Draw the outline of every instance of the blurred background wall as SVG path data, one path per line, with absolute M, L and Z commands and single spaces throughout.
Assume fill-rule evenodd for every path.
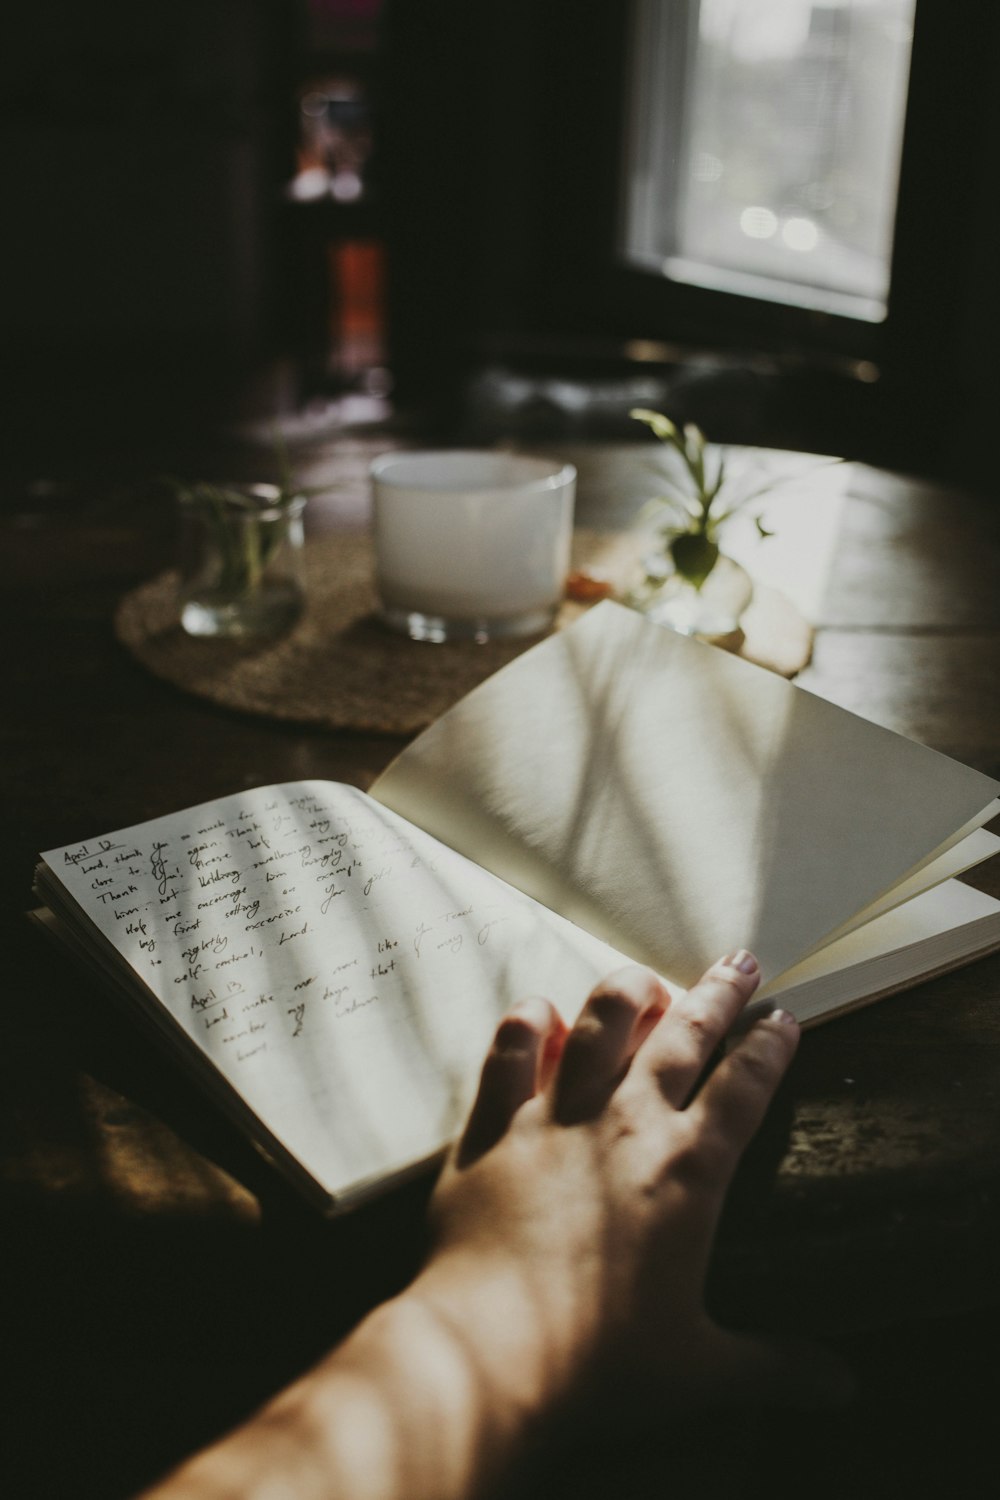
M 0 59 L 0 156 L 6 208 L 0 296 L 9 453 L 25 460 L 130 442 L 169 443 L 250 418 L 330 431 L 355 422 L 391 421 L 439 441 L 633 435 L 626 411 L 639 400 L 701 423 L 713 438 L 830 451 L 985 485 L 992 484 L 999 237 L 994 187 L 1000 142 L 999 11 L 971 0 L 605 0 L 476 0 L 94 0 L 40 0 L 15 20 Z M 885 239 L 882 273 L 845 224 L 859 210 Z M 901 142 L 879 145 L 878 129 L 896 110 Z M 880 151 L 889 163 L 876 193 L 867 165 Z M 704 214 L 732 192 L 731 222 Z

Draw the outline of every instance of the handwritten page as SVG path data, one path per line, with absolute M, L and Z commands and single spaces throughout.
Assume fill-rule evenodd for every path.
M 619 955 L 352 788 L 325 782 L 302 782 L 249 791 L 45 855 L 39 890 L 50 906 L 79 932 L 81 911 L 123 958 L 156 1003 L 214 1065 L 265 1128 L 328 1193 L 361 1193 L 386 1177 L 434 1155 L 456 1133 L 474 1092 L 478 1071 L 497 1020 L 513 1001 L 526 994 L 546 994 L 571 1020 L 595 980 L 623 962 Z

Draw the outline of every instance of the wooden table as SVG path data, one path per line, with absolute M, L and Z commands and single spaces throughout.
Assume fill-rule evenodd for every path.
M 247 786 L 316 775 L 367 785 L 398 747 L 387 737 L 309 732 L 225 713 L 149 678 L 114 641 L 110 616 L 121 593 L 162 566 L 171 545 L 170 514 L 140 484 L 92 479 L 74 486 L 10 490 L 3 524 L 9 706 L 3 722 L 10 796 L 3 875 L 6 916 L 3 1068 L 5 1244 L 14 1259 L 6 1275 L 5 1351 L 15 1380 L 11 1494 L 121 1496 L 252 1406 L 408 1276 L 418 1262 L 426 1184 L 412 1185 L 348 1220 L 324 1225 L 299 1206 L 198 1094 L 111 1011 L 99 989 L 44 946 L 23 920 L 37 851 Z M 941 1350 L 955 1353 L 953 1422 L 981 1390 L 957 1371 L 995 1329 L 1000 1248 L 1000 956 L 813 1031 L 736 1187 L 714 1265 L 709 1296 L 723 1315 L 753 1324 L 840 1338 L 859 1360 L 870 1410 L 895 1411 L 887 1381 L 910 1380 L 898 1397 L 942 1414 Z M 861 467 L 842 472 L 835 524 L 825 532 L 830 567 L 815 596 L 816 646 L 803 685 L 997 776 L 1000 769 L 1000 506 Z M 588 526 L 622 523 L 642 497 L 634 447 L 573 450 L 580 472 L 578 519 Z M 314 526 L 361 526 L 366 513 L 365 466 L 381 440 L 344 439 L 303 456 L 303 478 L 339 481 L 331 499 L 314 504 Z M 634 1473 L 616 1451 L 610 1483 L 617 1494 L 655 1494 L 664 1474 L 648 1444 Z M 781 502 L 807 534 L 812 482 L 805 478 Z M 739 1470 L 769 1462 L 769 1448 L 744 1423 Z M 835 1429 L 837 1451 L 873 1436 L 865 1415 Z M 830 1445 L 830 1428 L 805 1423 L 799 1441 Z M 1000 870 L 986 868 L 975 879 L 1000 895 Z M 588 1474 L 608 1474 L 590 1454 Z

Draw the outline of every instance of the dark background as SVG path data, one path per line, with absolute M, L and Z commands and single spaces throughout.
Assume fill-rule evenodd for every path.
M 380 392 L 392 381 L 394 419 L 442 440 L 630 435 L 626 413 L 636 396 L 703 424 L 713 438 L 832 452 L 984 486 L 992 479 L 992 422 L 1000 393 L 992 332 L 997 325 L 998 9 L 972 0 L 918 0 L 889 317 L 879 326 L 678 286 L 617 264 L 613 253 L 624 92 L 623 52 L 628 6 L 617 0 L 505 0 L 504 5 L 450 0 L 180 0 L 148 4 L 42 0 L 11 24 L 0 59 L 0 144 L 6 212 L 0 297 L 8 413 L 7 460 L 29 474 L 88 452 L 194 443 L 235 416 L 287 414 L 365 379 L 365 363 L 336 357 L 359 288 L 345 277 L 343 247 L 366 246 L 365 287 Z M 335 72 L 360 79 L 373 145 L 357 201 L 292 201 L 300 92 L 310 78 Z M 553 377 L 571 382 L 580 398 L 571 412 L 552 390 Z M 650 346 L 638 362 L 627 347 L 638 339 Z

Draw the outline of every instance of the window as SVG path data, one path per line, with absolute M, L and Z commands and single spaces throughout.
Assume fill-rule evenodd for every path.
M 631 112 L 626 135 L 623 252 L 626 263 L 680 283 L 876 323 L 886 316 L 915 0 L 637 0 L 629 54 Z
M 394 368 L 406 397 L 433 408 L 446 432 L 449 413 L 461 407 L 470 374 L 490 365 L 530 376 L 652 385 L 640 401 L 606 391 L 572 422 L 601 433 L 628 430 L 627 405 L 665 403 L 721 440 L 836 451 L 914 472 L 988 473 L 993 484 L 1000 283 L 995 184 L 1000 151 L 996 74 L 1000 48 L 1000 6 L 969 0 L 594 0 L 582 25 L 580 0 L 507 0 L 503 7 L 453 0 L 389 4 L 392 115 L 383 158 L 391 186 L 390 302 Z M 540 434 L 552 403 L 541 389 L 531 419 Z

